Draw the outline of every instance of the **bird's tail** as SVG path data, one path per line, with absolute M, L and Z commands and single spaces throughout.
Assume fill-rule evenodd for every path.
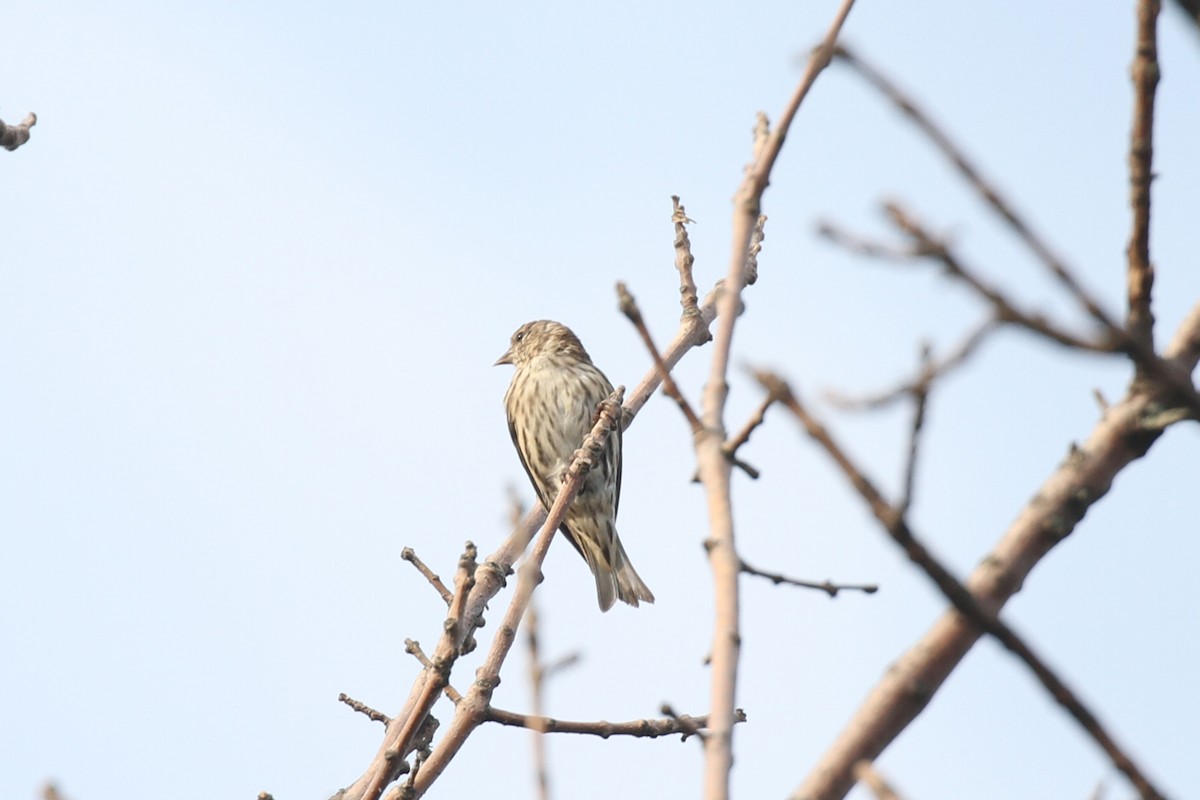
M 640 601 L 654 603 L 654 595 L 642 580 L 634 568 L 626 553 L 620 540 L 614 535 L 614 546 L 615 557 L 613 561 L 613 573 L 616 579 L 618 596 L 620 600 L 634 607 L 638 606 Z
M 595 578 L 598 602 L 601 611 L 608 611 L 618 599 L 636 608 L 640 602 L 654 603 L 654 596 L 635 570 L 614 528 L 608 525 L 608 548 L 601 547 L 600 543 L 587 539 L 583 540 L 581 550 Z

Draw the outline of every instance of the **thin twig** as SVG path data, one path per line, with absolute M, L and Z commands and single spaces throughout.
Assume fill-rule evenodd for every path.
M 676 267 L 680 275 L 680 300 L 682 308 L 682 315 L 685 319 L 699 316 L 698 293 L 693 274 L 694 258 L 691 251 L 691 245 L 686 226 L 695 222 L 687 216 L 679 196 L 672 195 L 671 199 L 673 204 L 672 221 L 675 231 L 674 247 L 676 255 L 675 260 Z
M 582 659 L 578 652 L 571 652 L 560 658 L 546 664 L 541 667 L 542 679 L 546 680 L 559 673 L 565 671 L 579 663 Z
M 669 703 L 663 703 L 660 708 L 660 712 L 681 728 L 683 741 L 694 735 L 703 750 L 707 734 L 700 728 L 696 720 L 685 715 L 677 713 Z
M 754 567 L 742 560 L 741 565 L 741 571 L 747 574 L 765 578 L 777 585 L 783 584 L 823 591 L 831 598 L 835 598 L 840 591 L 859 591 L 869 595 L 878 592 L 878 584 L 835 584 L 828 580 L 819 583 L 792 578 L 782 574 L 765 571 Z
M 1130 337 L 1146 350 L 1153 351 L 1153 317 L 1151 300 L 1154 272 L 1150 256 L 1151 194 L 1153 151 L 1153 127 L 1156 90 L 1160 77 L 1160 69 L 1157 59 L 1156 25 L 1160 9 L 1160 0 L 1139 0 L 1137 7 L 1137 29 L 1135 54 L 1131 70 L 1135 95 L 1128 161 L 1130 177 L 1130 202 L 1132 210 L 1132 230 L 1127 249 L 1127 285 L 1128 301 L 1127 330 Z
M 768 373 L 759 373 L 758 378 L 764 388 L 780 393 L 782 402 L 800 422 L 808 436 L 825 450 L 869 507 L 886 532 L 904 551 L 907 557 L 923 571 L 961 614 L 976 628 L 991 635 L 1028 666 L 1051 695 L 1080 725 L 1108 755 L 1116 767 L 1128 777 L 1144 798 L 1159 798 L 1163 796 L 1082 701 L 1016 633 L 987 608 L 935 558 L 916 536 L 899 510 L 890 504 L 836 442 L 828 431 L 807 409 L 779 377 Z
M 388 716 L 353 698 L 344 693 L 340 693 L 338 697 L 339 701 L 344 703 L 356 711 L 365 715 L 373 721 L 380 722 L 386 726 L 391 721 Z
M 737 456 L 737 451 L 748 442 L 753 432 L 765 422 L 765 414 L 768 408 L 775 402 L 776 399 L 769 394 L 761 401 L 759 406 L 735 436 L 725 442 L 722 448 L 726 455 L 752 479 L 756 479 L 761 476 L 758 470 L 743 462 Z
M 659 370 L 663 393 L 675 400 L 686 419 L 694 435 L 702 430 L 701 422 L 671 376 L 669 367 L 665 363 L 652 339 L 636 301 L 624 282 L 617 282 L 616 287 L 620 310 L 636 328 L 652 358 L 655 368 Z
M 439 593 L 445 603 L 449 606 L 454 597 L 453 593 L 445 586 L 440 577 L 433 572 L 415 553 L 411 547 L 403 547 L 400 558 L 411 563 L 418 571 Z
M 701 732 L 708 726 L 708 716 L 667 715 L 660 719 L 642 719 L 616 723 L 605 721 L 586 722 L 561 720 L 553 718 L 522 714 L 489 707 L 487 721 L 509 726 L 526 728 L 532 730 L 541 730 L 547 733 L 566 733 L 598 736 L 605 739 L 614 736 L 627 736 L 643 738 L 655 738 L 679 734 L 686 738 Z M 745 722 L 745 714 L 739 709 L 738 722 Z
M 926 379 L 918 383 L 912 392 L 913 404 L 913 418 L 909 433 L 908 447 L 903 474 L 902 494 L 898 507 L 898 514 L 906 517 L 912 505 L 919 450 L 929 396 L 932 386 L 933 365 L 929 345 L 923 345 L 921 353 L 921 364 L 922 374 Z

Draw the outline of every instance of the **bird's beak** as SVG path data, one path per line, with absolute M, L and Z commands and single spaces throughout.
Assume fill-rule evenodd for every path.
M 509 365 L 513 364 L 512 357 L 512 353 L 511 348 L 503 354 L 494 364 L 494 366 L 505 365 Z

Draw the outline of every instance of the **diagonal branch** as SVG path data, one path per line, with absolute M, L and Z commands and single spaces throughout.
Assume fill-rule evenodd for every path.
M 809 437 L 819 444 L 835 462 L 869 507 L 887 533 L 905 553 L 934 583 L 955 608 L 976 630 L 988 633 L 1027 665 L 1051 695 L 1084 729 L 1108 755 L 1116 767 L 1127 776 L 1144 798 L 1161 800 L 1163 796 L 1082 701 L 1025 641 L 943 566 L 913 533 L 900 509 L 893 507 L 839 446 L 828 431 L 804 406 L 777 376 L 760 372 L 758 377 L 763 386 L 781 396 L 781 401 L 799 420 Z
M 445 603 L 450 606 L 453 600 L 454 594 L 445 586 L 440 577 L 436 574 L 419 558 L 411 547 L 403 547 L 401 554 L 401 559 L 410 562 L 440 595 Z
M 663 393 L 676 402 L 688 423 L 693 435 L 700 433 L 702 426 L 701 422 L 671 376 L 669 368 L 664 362 L 647 327 L 636 301 L 624 282 L 617 282 L 616 287 L 620 310 L 635 327 L 643 341 L 661 378 Z

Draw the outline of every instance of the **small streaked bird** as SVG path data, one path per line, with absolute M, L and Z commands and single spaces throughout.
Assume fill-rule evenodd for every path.
M 575 452 L 595 423 L 598 404 L 614 391 L 611 383 L 594 365 L 574 332 L 558 322 L 542 320 L 526 323 L 512 335 L 509 349 L 495 363 L 512 365 L 517 369 L 504 399 L 511 436 L 539 500 L 548 510 L 556 497 Z M 595 579 L 600 610 L 607 611 L 617 599 L 635 607 L 655 599 L 632 566 L 618 536 L 614 523 L 619 503 L 622 463 L 620 427 L 609 435 L 601 459 L 586 474 L 582 488 L 568 510 L 560 530 L 585 559 Z

